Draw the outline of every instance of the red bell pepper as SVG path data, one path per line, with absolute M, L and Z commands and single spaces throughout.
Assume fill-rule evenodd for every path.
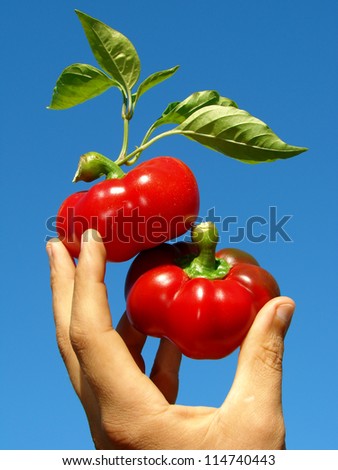
M 133 326 L 144 334 L 157 337 L 165 337 L 175 343 L 185 356 L 197 359 L 218 359 L 226 356 L 235 350 L 243 341 L 257 313 L 268 300 L 279 295 L 279 288 L 274 278 L 265 270 L 259 266 L 257 261 L 250 255 L 240 250 L 232 249 L 222 249 L 214 255 L 218 238 L 216 227 L 211 223 L 207 222 L 194 227 L 192 231 L 192 243 L 180 242 L 172 245 L 166 244 L 139 254 L 132 264 L 127 276 L 125 290 L 128 317 Z
M 107 254 L 107 260 L 116 262 L 128 260 L 143 250 L 156 246 L 185 233 L 197 217 L 199 209 L 199 193 L 197 183 L 193 174 L 186 164 L 176 158 L 168 157 L 158 157 L 142 163 L 126 174 L 113 162 L 98 154 L 87 154 L 81 161 L 75 180 L 91 181 L 105 173 L 107 179 L 96 184 L 87 191 L 78 192 L 68 197 L 60 207 L 56 222 L 58 234 L 72 256 L 77 258 L 80 251 L 80 242 L 83 232 L 90 228 L 98 230 L 104 242 Z

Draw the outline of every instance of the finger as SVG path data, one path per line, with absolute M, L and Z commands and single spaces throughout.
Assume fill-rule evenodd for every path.
M 171 404 L 175 403 L 177 397 L 179 384 L 179 371 L 182 355 L 178 348 L 172 342 L 165 338 L 162 338 L 159 347 L 150 376 L 150 377 L 153 382 L 163 394 L 167 401 Z
M 165 338 L 163 338 L 158 349 L 150 376 L 151 379 L 164 396 L 169 403 L 175 403 L 178 392 L 178 376 L 182 354 L 174 344 Z M 146 336 L 136 330 L 130 323 L 125 312 L 118 325 L 117 330 L 126 344 L 135 361 L 143 372 L 145 371 L 144 361 L 141 354 L 144 344 L 146 340 Z
M 102 407 L 106 406 L 111 407 L 111 402 L 118 408 L 128 408 L 132 402 L 134 407 L 137 401 L 141 406 L 147 403 L 145 396 L 149 396 L 149 379 L 138 368 L 121 336 L 113 328 L 104 280 L 106 256 L 105 248 L 99 235 L 95 230 L 88 230 L 83 236 L 78 265 L 76 269 L 70 331 L 71 342 L 87 379 Z
M 71 309 L 75 271 L 75 266 L 73 261 L 62 242 L 58 239 L 54 238 L 47 243 L 46 248 L 49 257 L 51 280 L 51 285 L 53 297 L 53 306 L 55 309 L 54 313 L 56 317 L 55 320 L 62 325 L 65 323 L 69 324 Z
M 119 334 L 125 343 L 128 349 L 134 360 L 140 369 L 144 373 L 145 371 L 145 364 L 141 353 L 146 340 L 146 335 L 139 332 L 132 326 L 125 312 L 121 318 L 117 326 L 116 330 Z
M 73 293 L 75 272 L 75 266 L 73 261 L 63 244 L 57 239 L 52 239 L 47 244 L 46 248 L 49 258 L 51 274 L 51 284 L 53 299 L 53 309 L 55 321 L 57 341 L 60 352 L 63 359 L 73 386 L 83 405 L 87 416 L 93 438 L 97 447 L 102 447 L 104 443 L 100 422 L 100 413 L 98 404 L 86 380 L 83 376 L 77 357 L 72 347 L 69 335 L 69 331 Z
M 71 377 L 76 382 L 78 375 L 79 367 L 77 359 L 72 347 L 69 336 L 69 330 L 73 293 L 75 270 L 75 266 L 73 261 L 65 247 L 59 239 L 52 239 L 47 243 L 46 248 L 49 258 L 53 308 L 54 318 L 56 329 L 56 336 L 59 349 L 66 366 Z M 74 383 L 75 388 L 79 390 L 79 383 Z
M 75 266 L 73 261 L 63 244 L 59 239 L 52 239 L 47 244 L 46 248 L 49 258 L 51 274 L 51 283 L 53 299 L 53 309 L 55 321 L 58 346 L 68 372 L 71 382 L 85 409 L 93 435 L 99 440 L 98 436 L 100 435 L 99 426 L 99 411 L 97 402 L 88 384 L 84 378 L 76 355 L 72 347 L 69 335 L 75 272 Z
M 268 302 L 261 310 L 258 314 L 248 334 L 241 347 L 236 375 L 231 392 L 247 401 L 251 400 L 255 407 L 265 407 L 270 406 L 272 410 L 281 409 L 282 364 L 284 348 L 284 339 L 291 321 L 295 306 L 293 300 L 287 297 L 278 297 Z

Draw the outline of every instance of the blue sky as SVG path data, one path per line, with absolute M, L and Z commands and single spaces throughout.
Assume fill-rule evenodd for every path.
M 114 89 L 92 101 L 67 111 L 58 112 L 46 110 L 56 80 L 62 69 L 76 61 L 97 65 L 73 9 L 79 9 L 121 31 L 134 43 L 141 59 L 143 79 L 153 72 L 180 64 L 180 69 L 173 78 L 142 97 L 131 125 L 131 148 L 139 143 L 148 127 L 161 113 L 169 102 L 183 99 L 194 91 L 214 89 L 236 101 L 240 107 L 267 122 L 281 138 L 291 144 L 308 147 L 310 151 L 289 160 L 251 166 L 225 157 L 179 136 L 161 140 L 143 154 L 142 161 L 158 155 L 171 155 L 181 159 L 191 167 L 199 183 L 202 202 L 200 213 L 202 217 L 214 206 L 217 216 L 238 216 L 238 225 L 221 234 L 220 247 L 229 245 L 229 238 L 252 216 L 269 217 L 269 207 L 277 207 L 277 217 L 290 216 L 285 228 L 292 241 L 269 240 L 269 225 L 255 227 L 256 235 L 266 234 L 264 242 L 255 243 L 247 238 L 234 245 L 250 252 L 276 277 L 283 293 L 296 299 L 297 310 L 286 340 L 283 393 L 288 449 L 337 449 L 338 391 L 337 350 L 337 238 L 337 82 L 338 6 L 334 0 L 236 1 L 183 2 L 176 0 L 169 2 L 125 0 L 77 1 L 53 0 L 43 3 L 33 0 L 22 4 L 7 2 L 2 11 L 1 42 L 3 46 L 1 84 L 2 122 L 1 143 L 2 155 L 1 188 L 2 240 L 0 369 L 2 386 L 0 392 L 0 446 L 4 449 L 92 449 L 92 444 L 84 413 L 72 389 L 55 343 L 47 258 L 45 253 L 46 219 L 55 215 L 62 200 L 76 190 L 87 188 L 84 182 L 74 186 L 71 182 L 80 155 L 93 149 L 114 158 L 121 144 L 120 96 Z M 179 403 L 218 406 L 223 400 L 233 380 L 237 357 L 236 353 L 221 361 L 197 361 L 183 359 Z M 115 322 L 124 310 L 123 286 L 127 263 L 108 265 L 107 281 Z M 149 365 L 158 341 L 150 340 L 144 351 Z

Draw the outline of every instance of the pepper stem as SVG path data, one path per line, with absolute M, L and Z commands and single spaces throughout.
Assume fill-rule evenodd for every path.
M 129 122 L 132 117 L 132 101 L 131 97 L 130 97 L 125 100 L 125 101 L 122 107 L 123 130 L 123 137 L 122 148 L 121 148 L 119 156 L 115 162 L 117 165 L 121 165 L 121 163 L 124 159 L 126 155 L 128 147 L 129 137 Z
M 194 243 L 199 247 L 199 255 L 195 258 L 192 261 L 184 270 L 190 278 L 194 278 L 201 277 L 209 279 L 221 279 L 225 277 L 230 270 L 230 266 L 225 260 L 216 258 L 215 256 L 216 248 L 219 238 L 218 232 L 216 226 L 211 222 L 204 222 L 193 227 L 191 235 L 193 244 Z
M 125 174 L 118 165 L 108 158 L 96 152 L 88 152 L 90 153 L 83 154 L 80 159 L 77 170 L 74 177 L 73 182 L 83 181 L 88 182 L 94 181 L 100 177 L 105 175 L 107 180 L 108 179 L 122 178 Z

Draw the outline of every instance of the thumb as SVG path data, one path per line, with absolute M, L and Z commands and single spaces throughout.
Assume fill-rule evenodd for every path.
M 282 364 L 284 348 L 284 339 L 291 321 L 295 306 L 294 301 L 288 297 L 277 297 L 268 302 L 260 311 L 257 315 L 253 324 L 241 347 L 238 362 L 238 366 L 233 386 L 235 392 L 240 392 L 242 399 L 244 394 L 248 397 L 254 397 L 257 406 L 265 408 L 269 404 L 274 408 L 281 405 Z

